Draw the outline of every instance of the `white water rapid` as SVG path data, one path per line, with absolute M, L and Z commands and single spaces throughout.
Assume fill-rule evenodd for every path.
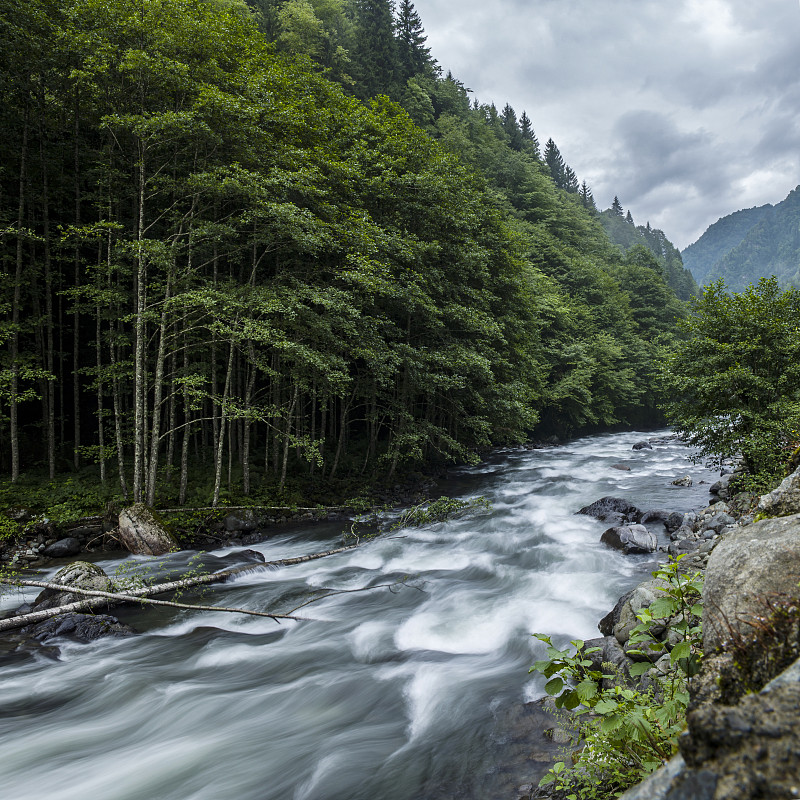
M 546 450 L 500 452 L 484 465 L 456 472 L 442 492 L 463 496 L 483 495 L 493 502 L 493 511 L 424 529 L 404 530 L 328 559 L 275 570 L 258 570 L 206 593 L 203 602 L 265 610 L 296 605 L 314 588 L 354 589 L 409 579 L 403 588 L 337 595 L 301 610 L 312 621 L 277 624 L 273 620 L 220 613 L 121 609 L 117 614 L 142 632 L 139 636 L 84 644 L 60 642 L 58 657 L 6 658 L 0 665 L 1 797 L 18 800 L 418 800 L 433 798 L 507 798 L 526 766 L 507 769 L 509 734 L 503 723 L 524 702 L 542 696 L 542 681 L 528 675 L 528 668 L 544 649 L 530 634 L 545 631 L 560 641 L 598 636 L 596 625 L 618 597 L 655 567 L 654 557 L 621 555 L 598 543 L 605 524 L 573 512 L 606 494 L 629 499 L 642 509 L 690 510 L 705 507 L 713 474 L 687 461 L 689 450 L 673 439 L 650 450 L 632 451 L 634 442 L 661 434 L 605 434 Z M 336 547 L 345 524 L 328 523 L 282 531 L 255 548 L 272 560 Z M 203 557 L 208 569 L 237 562 L 233 550 L 221 550 Z M 5 611 L 36 595 L 28 592 L 2 598 Z M 693 488 L 672 487 L 670 480 L 688 473 L 696 480 Z M 186 565 L 188 555 L 180 553 L 165 560 L 171 569 Z M 98 562 L 111 574 L 117 562 Z M 612 467 L 621 461 L 632 469 L 628 473 Z

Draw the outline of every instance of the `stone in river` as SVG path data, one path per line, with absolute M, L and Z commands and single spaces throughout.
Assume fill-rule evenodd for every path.
M 655 552 L 658 546 L 657 537 L 643 525 L 624 525 L 610 528 L 604 532 L 601 538 L 601 542 L 615 549 L 620 550 L 626 554 L 648 553 Z
M 637 507 L 625 499 L 606 496 L 585 507 L 582 508 L 576 513 L 591 516 L 602 521 L 618 521 L 631 522 L 639 519 L 641 512 Z
M 43 554 L 49 558 L 63 558 L 77 555 L 81 549 L 81 545 L 78 539 L 74 537 L 66 537 L 45 548 Z

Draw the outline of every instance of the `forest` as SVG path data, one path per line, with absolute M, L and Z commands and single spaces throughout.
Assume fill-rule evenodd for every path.
M 0 234 L 2 241 L 0 404 L 0 460 L 9 504 L 24 486 L 54 487 L 79 478 L 92 484 L 95 505 L 116 497 L 149 503 L 218 504 L 240 498 L 289 500 L 339 481 L 388 483 L 429 465 L 474 461 L 486 447 L 624 425 L 660 423 L 658 368 L 697 287 L 663 232 L 635 224 L 619 203 L 599 213 L 589 187 L 569 167 L 551 138 L 542 150 L 528 113 L 481 103 L 431 56 L 414 4 L 381 0 L 188 0 L 8 0 L 0 17 Z

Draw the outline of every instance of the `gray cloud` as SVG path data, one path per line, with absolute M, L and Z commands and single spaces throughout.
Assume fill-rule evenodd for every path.
M 741 208 L 779 201 L 800 182 L 800 3 L 791 0 L 677 0 L 604 0 L 462 0 L 458 5 L 442 0 L 416 0 L 435 58 L 473 90 L 481 102 L 510 103 L 519 112 L 526 109 L 541 141 L 553 136 L 568 163 L 590 183 L 600 204 L 606 206 L 616 194 L 638 222 L 650 221 L 683 248 L 719 217 Z

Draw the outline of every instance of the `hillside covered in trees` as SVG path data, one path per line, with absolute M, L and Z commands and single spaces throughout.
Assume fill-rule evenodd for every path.
M 719 220 L 708 228 L 698 240 L 683 251 L 684 262 L 701 283 L 710 284 L 721 278 L 732 291 L 744 291 L 748 285 L 757 283 L 760 278 L 774 275 L 781 285 L 800 287 L 800 187 L 796 187 L 782 202 L 738 211 Z
M 528 114 L 471 101 L 463 83 L 441 71 L 427 49 L 421 21 L 411 3 L 382 0 L 254 0 L 252 8 L 236 0 L 9 0 L 0 18 L 2 323 L 0 464 L 13 483 L 25 473 L 58 476 L 93 466 L 103 487 L 151 503 L 252 495 L 279 497 L 294 480 L 385 479 L 425 463 L 471 460 L 482 447 L 624 423 L 657 422 L 656 367 L 691 288 L 659 231 L 630 247 L 607 235 L 589 189 L 564 162 L 551 139 L 542 152 Z

